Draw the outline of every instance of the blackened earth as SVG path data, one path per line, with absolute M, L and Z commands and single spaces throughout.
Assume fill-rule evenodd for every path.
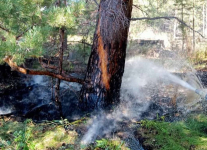
M 54 103 L 54 96 L 52 96 L 52 90 L 50 84 L 51 77 L 44 78 L 45 84 L 37 83 L 33 82 L 32 77 L 23 75 L 11 70 L 10 67 L 5 64 L 0 66 L 0 115 L 10 115 L 19 116 L 25 118 L 30 118 L 37 121 L 44 120 L 48 120 L 61 119 L 60 114 L 58 109 Z M 79 92 L 80 88 L 71 89 L 70 87 L 64 86 L 60 90 L 61 96 L 62 107 L 63 117 L 69 120 L 75 120 L 81 117 L 84 113 L 78 109 L 78 104 Z M 160 116 L 165 115 L 169 116 L 167 121 L 173 121 L 177 112 L 172 109 L 166 114 L 166 109 L 153 102 L 149 106 L 149 107 L 146 111 L 142 113 L 141 118 L 146 119 L 155 119 Z M 201 80 L 204 86 L 207 86 L 207 72 L 201 72 L 201 71 L 196 74 Z M 160 99 L 164 101 L 169 101 L 169 97 L 157 97 L 154 99 Z

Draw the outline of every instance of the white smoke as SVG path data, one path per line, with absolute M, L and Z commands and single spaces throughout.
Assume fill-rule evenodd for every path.
M 187 88 L 191 90 L 195 90 L 196 89 L 178 77 L 172 74 L 165 70 L 163 66 L 159 64 L 140 57 L 134 57 L 125 62 L 125 70 L 122 81 L 121 92 L 121 102 L 119 106 L 116 107 L 112 113 L 107 113 L 101 112 L 89 121 L 88 125 L 89 129 L 87 133 L 83 136 L 82 140 L 82 144 L 88 144 L 94 141 L 98 137 L 105 135 L 113 130 L 117 128 L 117 123 L 122 120 L 127 118 L 129 120 L 133 120 L 133 119 L 137 120 L 141 119 L 141 115 L 148 109 L 150 102 L 151 98 L 163 87 L 159 86 L 162 84 L 167 85 L 176 83 Z
M 32 83 L 34 84 L 45 85 L 44 78 L 44 76 L 38 75 L 34 75 L 36 76 L 32 76 Z
M 0 108 L 0 115 L 4 115 L 9 114 L 13 111 L 12 110 L 11 108 L 1 107 Z

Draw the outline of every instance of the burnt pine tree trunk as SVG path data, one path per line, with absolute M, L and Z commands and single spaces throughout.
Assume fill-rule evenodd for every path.
M 124 70 L 126 51 L 129 24 L 131 16 L 132 6 L 132 0 L 101 0 L 99 7 L 99 14 L 97 22 L 96 30 L 94 36 L 93 44 L 91 54 L 90 56 L 85 79 L 85 82 L 82 87 L 81 93 L 80 106 L 82 109 L 89 110 L 100 108 L 119 102 L 120 89 Z

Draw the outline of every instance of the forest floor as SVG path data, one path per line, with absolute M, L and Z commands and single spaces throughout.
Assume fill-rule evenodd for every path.
M 63 120 L 42 121 L 36 122 L 30 119 L 25 119 L 7 114 L 9 115 L 0 116 L 0 150 L 48 150 L 107 150 L 126 150 L 133 149 L 126 140 L 125 136 L 126 132 L 116 129 L 112 132 L 113 136 L 107 137 L 108 136 L 97 137 L 95 141 L 88 145 L 84 145 L 81 141 L 88 130 L 88 121 L 91 116 L 86 116 L 72 122 L 68 121 L 67 119 Z M 132 130 L 133 135 L 137 141 L 139 141 L 145 150 L 203 150 L 207 149 L 207 114 L 204 110 L 203 112 L 192 113 L 185 116 L 180 116 L 179 119 L 169 121 L 167 116 L 159 116 L 153 120 L 148 120 L 146 119 L 132 122 L 130 121 L 125 124 L 122 128 L 127 128 Z M 9 92 L 25 85 L 21 84 L 15 85 L 17 83 L 12 80 L 8 80 L 12 82 L 0 82 L 0 91 Z M 205 70 L 205 67 L 198 69 L 199 70 Z M 175 116 L 181 114 L 174 114 Z
M 85 117 L 75 121 L 71 122 L 64 120 L 43 121 L 40 123 L 36 123 L 29 119 L 22 121 L 17 121 L 12 116 L 8 117 L 5 116 L 0 118 L 0 149 L 5 150 L 18 150 L 16 149 L 33 150 L 31 149 L 39 150 L 95 150 L 93 149 L 100 150 L 104 149 L 113 150 L 125 150 L 130 149 L 124 140 L 115 135 L 113 138 L 99 138 L 91 144 L 86 146 L 81 144 L 81 140 L 86 129 L 86 123 L 89 118 Z M 179 121 L 173 122 L 165 122 L 165 115 L 155 120 L 142 120 L 138 122 L 134 122 L 138 127 L 134 129 L 134 134 L 135 138 L 139 140 L 145 150 L 196 150 L 207 149 L 207 118 L 206 114 L 192 114 L 187 117 Z
M 129 149 L 125 145 L 123 141 L 117 138 L 111 139 L 100 139 L 89 145 L 85 145 L 81 144 L 81 139 L 83 136 L 84 131 L 86 127 L 86 122 L 88 118 L 86 117 L 80 119 L 73 122 L 68 122 L 67 120 L 63 120 L 43 121 L 40 123 L 36 123 L 29 119 L 27 119 L 24 121 L 17 121 L 13 117 L 5 117 L 5 116 L 0 118 L 0 149 L 5 150 L 11 149 L 12 150 L 22 149 L 27 150 L 57 150 L 91 150 L 95 149 L 99 150 L 104 149 L 113 149 L 117 150 L 121 149 L 125 150 Z

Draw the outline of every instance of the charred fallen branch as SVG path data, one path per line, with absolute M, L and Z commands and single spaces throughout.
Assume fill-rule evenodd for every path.
M 15 71 L 19 72 L 23 74 L 36 75 L 44 75 L 49 76 L 63 80 L 70 82 L 75 82 L 81 84 L 83 84 L 83 80 L 78 78 L 73 77 L 64 75 L 62 73 L 62 75 L 47 71 L 33 70 L 25 68 L 18 66 L 14 61 L 13 63 L 12 56 L 6 56 L 3 60 L 10 66 L 13 71 Z

